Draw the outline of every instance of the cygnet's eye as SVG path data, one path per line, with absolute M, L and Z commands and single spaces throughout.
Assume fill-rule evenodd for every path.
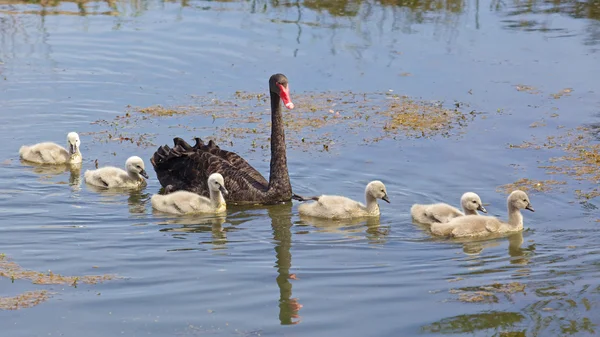
M 527 202 L 527 200 L 525 199 L 523 199 L 523 202 Z
M 474 200 L 472 202 L 475 204 L 478 202 Z

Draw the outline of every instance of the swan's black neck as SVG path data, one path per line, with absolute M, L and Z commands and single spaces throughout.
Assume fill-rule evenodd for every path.
M 270 166 L 269 191 L 271 192 L 287 194 L 291 197 L 291 186 L 288 173 L 284 127 L 281 106 L 281 99 L 278 93 L 270 91 L 271 101 L 271 117 L 272 121 L 271 138 L 271 159 Z

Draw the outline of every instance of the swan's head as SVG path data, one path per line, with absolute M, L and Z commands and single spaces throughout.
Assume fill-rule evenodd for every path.
M 228 195 L 228 191 L 225 187 L 224 179 L 222 175 L 218 173 L 214 173 L 209 176 L 208 181 L 208 186 L 210 190 L 215 191 L 219 191 L 224 195 Z
M 294 105 L 291 100 L 289 92 L 289 87 L 288 80 L 286 76 L 282 74 L 273 74 L 269 80 L 269 84 L 270 92 L 277 94 L 282 100 L 287 109 L 293 109 Z
M 69 153 L 71 154 L 75 154 L 79 148 L 80 144 L 80 139 L 77 133 L 75 132 L 69 132 L 67 136 L 67 140 L 69 148 Z
M 524 192 L 520 190 L 516 190 L 511 193 L 508 198 L 508 205 L 514 207 L 518 209 L 526 209 L 531 211 L 534 212 L 534 208 L 531 206 L 528 195 Z
M 149 177 L 145 170 L 145 166 L 143 161 L 140 157 L 136 156 L 131 156 L 133 157 L 128 158 L 125 165 L 128 172 L 134 173 L 148 179 Z
M 391 203 L 387 195 L 387 193 L 385 185 L 380 181 L 372 181 L 367 185 L 366 189 L 366 193 L 377 199 L 381 199 L 387 202 L 387 203 Z
M 482 202 L 479 196 L 475 193 L 471 192 L 467 192 L 462 195 L 461 200 L 461 204 L 464 209 L 467 209 L 473 211 L 478 210 L 487 213 L 487 211 L 482 204 Z

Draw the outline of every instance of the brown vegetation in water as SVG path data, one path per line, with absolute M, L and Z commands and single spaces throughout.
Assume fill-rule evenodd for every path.
M 352 139 L 361 139 L 366 142 L 375 142 L 384 139 L 401 137 L 412 138 L 441 136 L 448 137 L 454 135 L 453 130 L 466 126 L 477 114 L 473 111 L 464 112 L 463 105 L 457 102 L 450 108 L 438 102 L 433 103 L 420 101 L 389 93 L 358 93 L 346 91 L 345 92 L 295 93 L 291 96 L 297 108 L 290 111 L 284 109 L 283 117 L 286 129 L 286 139 L 288 147 L 300 149 L 304 151 L 328 151 L 338 145 L 348 141 L 347 133 L 357 135 Z M 129 107 L 125 117 L 111 122 L 103 121 L 96 122 L 106 125 L 118 125 L 123 128 L 151 118 L 160 118 L 178 116 L 203 116 L 211 118 L 213 122 L 218 121 L 218 126 L 210 128 L 210 136 L 199 135 L 203 138 L 215 140 L 219 144 L 234 146 L 235 139 L 249 139 L 252 145 L 249 151 L 261 150 L 266 154 L 269 148 L 270 124 L 270 102 L 267 94 L 237 91 L 230 100 L 207 96 L 192 96 L 193 104 L 185 106 L 177 106 L 169 107 L 155 106 L 145 108 L 137 107 Z M 191 127 L 187 121 L 178 126 L 192 132 L 207 129 Z
M 517 293 L 525 293 L 526 286 L 523 284 L 518 282 L 506 283 L 508 284 L 495 283 L 488 286 L 470 287 L 455 289 L 450 289 L 449 293 L 459 295 L 458 300 L 462 302 L 471 303 L 497 303 L 500 299 L 495 295 L 500 294 L 511 295 Z
M 51 293 L 44 290 L 38 290 L 34 291 L 29 291 L 18 295 L 13 297 L 0 297 L 0 310 L 17 310 L 26 308 L 30 308 L 38 305 L 46 301 L 51 297 Z
M 30 280 L 33 284 L 48 285 L 65 285 L 75 287 L 80 283 L 87 284 L 95 284 L 116 279 L 117 275 L 97 275 L 75 276 L 65 276 L 51 272 L 45 273 L 38 272 L 25 269 L 16 263 L 9 260 L 4 254 L 0 254 L 0 277 L 10 278 L 14 283 L 17 280 Z M 32 307 L 42 303 L 49 299 L 53 294 L 45 290 L 36 290 L 23 293 L 13 297 L 0 297 L 0 310 L 15 310 Z
M 539 94 L 540 92 L 538 89 L 532 86 L 520 84 L 519 84 L 515 86 L 516 90 L 522 92 L 526 92 L 532 94 Z
M 464 113 L 459 110 L 460 104 L 456 102 L 455 109 L 449 109 L 444 107 L 439 103 L 428 103 L 416 101 L 406 97 L 402 97 L 396 96 L 390 104 L 388 110 L 382 114 L 388 116 L 390 120 L 384 125 L 384 130 L 389 131 L 401 131 L 409 136 L 422 137 L 427 137 L 439 134 L 446 136 L 450 135 L 450 130 L 457 126 L 460 127 L 464 126 L 475 116 L 475 112 Z
M 146 133 L 140 133 L 132 131 L 138 128 L 140 123 L 144 120 L 149 120 L 150 117 L 146 116 L 135 116 L 128 112 L 123 115 L 116 116 L 112 121 L 104 120 L 104 119 L 95 121 L 90 124 L 105 126 L 110 129 L 93 132 L 85 132 L 80 135 L 92 135 L 94 141 L 102 143 L 112 142 L 112 141 L 120 143 L 128 143 L 145 148 L 155 146 L 152 142 L 153 135 Z M 143 113 L 148 114 L 155 116 L 160 116 L 161 110 L 155 107 L 149 107 L 151 108 L 146 108 L 148 112 Z M 165 112 L 165 115 L 170 116 L 174 115 Z M 171 110 L 169 109 L 165 109 L 166 112 Z
M 50 284 L 60 284 L 73 286 L 77 286 L 78 283 L 91 284 L 96 284 L 115 279 L 117 275 L 99 275 L 77 276 L 67 276 L 56 274 L 51 271 L 44 273 L 25 269 L 16 263 L 11 261 L 3 254 L 0 257 L 0 277 L 4 277 L 9 278 L 14 281 L 26 279 L 35 284 L 49 285 Z
M 182 107 L 166 108 L 160 105 L 156 105 L 144 108 L 136 108 L 137 113 L 138 112 L 155 116 L 171 116 L 179 114 L 187 114 L 190 107 Z
M 555 189 L 558 185 L 566 185 L 566 182 L 562 181 L 552 180 L 537 180 L 525 178 L 522 178 L 512 183 L 499 186 L 496 190 L 498 192 L 502 192 L 508 194 L 516 190 L 520 190 L 524 191 L 528 193 L 537 192 L 548 192 Z
M 519 145 L 510 145 L 510 148 L 531 149 L 560 149 L 565 152 L 565 156 L 554 157 L 549 160 L 551 164 L 540 167 L 547 169 L 548 174 L 559 174 L 566 175 L 577 181 L 588 181 L 595 185 L 600 181 L 600 144 L 596 141 L 594 133 L 592 129 L 585 127 L 577 127 L 557 136 L 548 136 L 544 141 L 526 142 Z M 581 190 L 575 190 L 578 197 L 589 199 L 600 196 L 600 191 L 596 186 L 590 190 L 585 191 Z M 553 185 L 565 184 L 554 180 L 544 181 Z
M 570 96 L 570 93 L 574 90 L 571 88 L 567 88 L 563 89 L 555 94 L 551 94 L 550 96 L 555 99 L 559 99 L 564 96 Z

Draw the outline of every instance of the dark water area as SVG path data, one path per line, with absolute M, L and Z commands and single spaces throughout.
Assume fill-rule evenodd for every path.
M 226 1 L 98 1 L 0 2 L 0 254 L 0 298 L 10 298 L 29 291 L 46 290 L 50 298 L 28 308 L 8 311 L 0 299 L 0 322 L 7 336 L 291 336 L 581 336 L 594 335 L 600 323 L 598 200 L 581 196 L 595 190 L 598 181 L 578 174 L 554 174 L 547 166 L 578 163 L 553 158 L 592 150 L 566 146 L 566 136 L 581 137 L 595 146 L 599 121 L 600 35 L 600 1 L 306 1 L 302 2 Z M 297 109 L 287 112 L 288 167 L 295 193 L 340 194 L 362 201 L 366 183 L 377 178 L 385 183 L 392 203 L 382 203 L 380 220 L 306 222 L 297 215 L 298 202 L 268 207 L 230 206 L 226 216 L 170 216 L 153 211 L 148 199 L 161 188 L 148 160 L 159 145 L 171 143 L 174 136 L 215 138 L 223 148 L 239 153 L 267 177 L 269 169 L 268 104 L 254 96 L 267 93 L 267 78 L 277 71 L 286 74 Z M 506 193 L 499 187 L 524 178 L 558 186 L 529 194 L 535 213 L 525 213 L 525 231 L 508 237 L 464 241 L 437 238 L 410 220 L 411 204 L 442 201 L 457 205 L 462 192 L 478 192 L 491 215 L 506 217 Z M 18 160 L 19 146 L 50 140 L 62 145 L 69 130 L 81 135 L 83 160 L 82 172 L 34 167 Z M 146 188 L 133 192 L 108 192 L 92 188 L 82 181 L 83 171 L 106 165 L 122 166 L 132 154 L 144 158 L 150 178 Z M 460 110 L 458 122 L 429 129 L 395 127 L 393 116 L 384 112 L 404 95 L 429 106 Z M 118 279 L 92 284 L 38 284 L 7 269 L 8 260 L 27 270 L 65 275 L 119 275 Z M 153 106 L 194 108 L 187 113 L 157 116 L 138 109 Z

